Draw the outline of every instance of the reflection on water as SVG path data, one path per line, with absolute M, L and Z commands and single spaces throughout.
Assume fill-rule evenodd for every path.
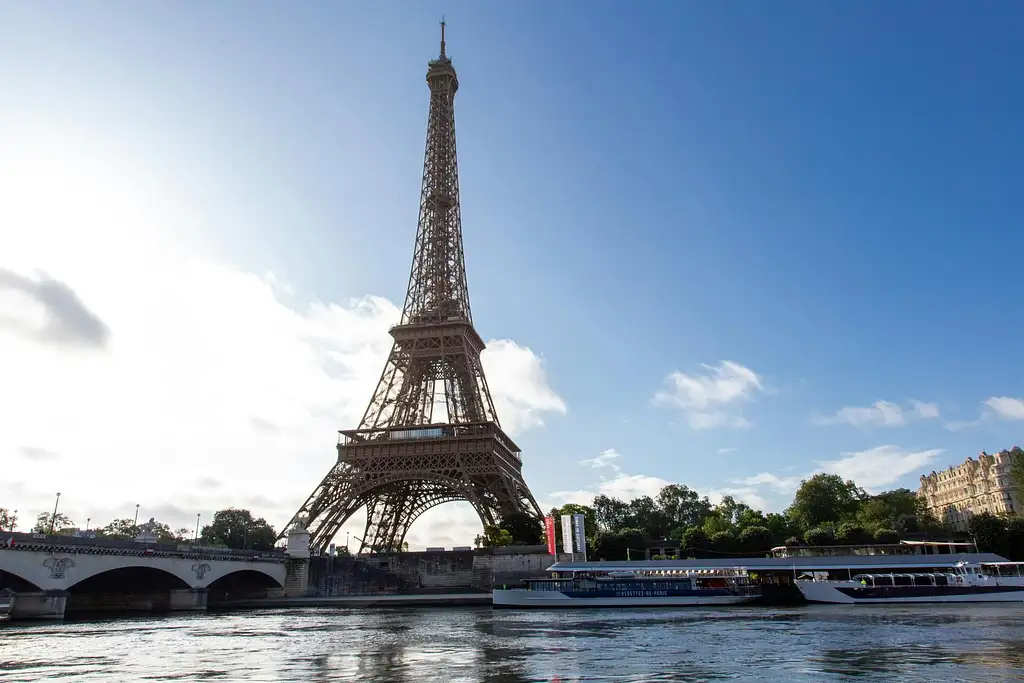
M 776 680 L 811 681 L 859 679 L 901 681 L 1007 681 L 1024 679 L 1024 609 L 1011 605 L 957 607 L 815 607 L 784 609 L 591 610 L 539 612 L 493 611 L 489 609 L 417 610 L 402 609 L 269 611 L 44 624 L 0 626 L 0 681 L 68 680 L 376 681 L 420 683 L 443 681 L 531 682 Z

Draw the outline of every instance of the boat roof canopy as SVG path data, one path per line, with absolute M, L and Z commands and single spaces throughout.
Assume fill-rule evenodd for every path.
M 1010 563 L 1005 558 L 993 553 L 960 553 L 956 554 L 922 555 L 874 555 L 777 557 L 683 560 L 607 561 L 585 562 L 557 562 L 549 566 L 546 571 L 561 572 L 596 571 L 602 572 L 631 571 L 722 569 L 742 568 L 748 571 L 823 570 L 857 569 L 878 567 L 891 568 L 952 567 L 958 562 L 965 562 L 992 564 L 997 563 Z

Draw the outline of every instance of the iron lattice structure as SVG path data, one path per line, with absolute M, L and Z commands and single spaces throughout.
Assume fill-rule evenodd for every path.
M 520 449 L 501 428 L 479 356 L 486 346 L 472 324 L 462 240 L 454 110 L 454 98 L 459 85 L 455 69 L 445 50 L 444 25 L 442 21 L 440 56 L 429 62 L 426 78 L 431 93 L 418 225 L 414 255 L 400 323 L 389 330 L 395 341 L 376 389 L 358 428 L 339 432 L 338 461 L 292 519 L 304 518 L 312 547 L 324 549 L 352 515 L 365 506 L 368 518 L 360 549 L 376 552 L 400 548 L 412 523 L 427 509 L 449 501 L 469 501 L 484 524 L 494 524 L 507 512 L 525 512 L 540 518 L 542 513 L 523 478 Z M 443 405 L 444 419 L 435 420 L 435 409 Z

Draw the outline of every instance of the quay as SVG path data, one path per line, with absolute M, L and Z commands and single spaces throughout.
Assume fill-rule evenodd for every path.
M 545 546 L 517 546 L 476 549 L 464 548 L 358 555 L 310 552 L 308 531 L 298 524 L 288 531 L 288 549 L 260 553 L 193 546 L 10 533 L 0 544 L 0 588 L 14 593 L 0 599 L 1 615 L 16 619 L 62 619 L 65 614 L 270 609 L 429 607 L 437 608 L 491 605 L 495 587 L 518 588 L 533 580 L 573 571 L 634 572 L 652 576 L 741 568 L 761 587 L 761 597 L 750 604 L 795 605 L 806 603 L 795 582 L 802 578 L 845 580 L 860 572 L 942 572 L 962 560 L 985 563 L 1006 561 L 998 555 L 978 552 L 969 544 L 904 541 L 893 545 L 774 548 L 767 556 L 720 559 L 687 559 L 579 562 L 569 553 L 548 554 Z

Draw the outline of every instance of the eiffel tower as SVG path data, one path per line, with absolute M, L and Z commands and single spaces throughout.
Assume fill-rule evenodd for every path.
M 312 547 L 324 549 L 353 514 L 365 506 L 368 518 L 360 549 L 378 552 L 400 549 L 411 524 L 426 510 L 449 501 L 469 501 L 485 525 L 498 523 L 502 515 L 523 511 L 540 519 L 542 514 L 522 476 L 521 451 L 500 426 L 479 355 L 486 346 L 472 324 L 462 240 L 453 99 L 459 86 L 455 69 L 446 54 L 445 23 L 441 22 L 440 57 L 427 63 L 430 103 L 418 225 L 413 261 L 400 323 L 389 330 L 394 343 L 374 394 L 357 429 L 339 431 L 338 461 L 292 519 L 304 519 Z M 443 420 L 434 411 L 439 408 L 445 413 Z

